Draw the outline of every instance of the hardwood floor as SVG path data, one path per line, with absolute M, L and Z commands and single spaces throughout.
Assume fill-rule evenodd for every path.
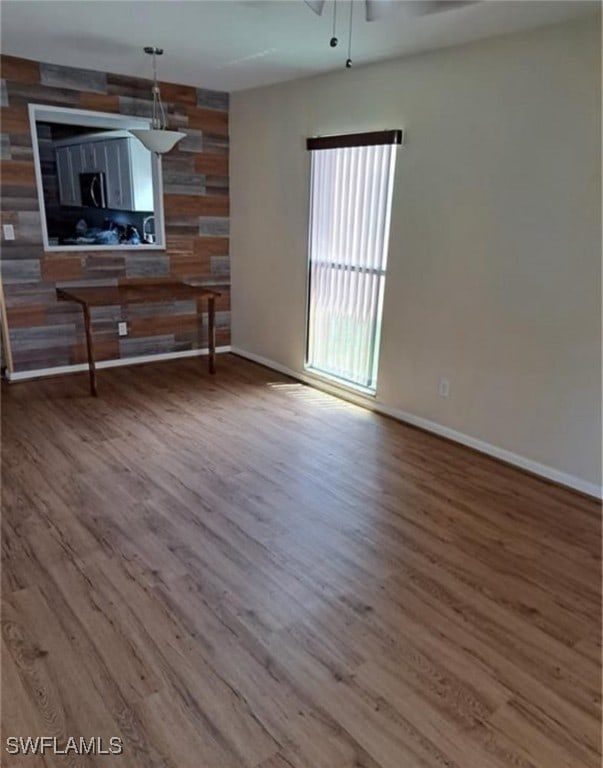
M 8 386 L 3 389 L 2 654 L 3 737 L 36 735 L 123 738 L 122 756 L 10 757 L 2 746 L 2 766 L 106 766 L 160 768 L 594 768 L 600 767 L 601 522 L 599 504 L 433 436 L 357 408 L 233 356 L 221 356 L 213 379 L 199 360 L 100 371 L 101 397 L 88 397 L 85 375 Z

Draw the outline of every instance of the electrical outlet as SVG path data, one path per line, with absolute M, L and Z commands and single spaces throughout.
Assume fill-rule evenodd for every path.
M 15 240 L 15 236 L 14 227 L 12 224 L 4 224 L 3 227 L 4 239 L 9 241 Z
M 450 383 L 449 379 L 445 378 L 439 378 L 438 393 L 441 398 L 448 398 L 450 391 Z
M 118 332 L 119 336 L 127 336 L 128 334 L 128 329 L 127 322 L 123 321 L 119 321 L 121 322 L 118 322 Z

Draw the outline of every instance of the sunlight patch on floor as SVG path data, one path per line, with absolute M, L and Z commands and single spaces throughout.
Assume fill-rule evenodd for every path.
M 277 390 L 295 398 L 297 400 L 315 405 L 323 409 L 334 410 L 342 410 L 355 413 L 355 415 L 363 415 L 368 418 L 372 415 L 369 410 L 350 402 L 302 383 L 296 382 L 291 383 L 287 382 L 267 382 L 266 386 L 272 389 Z

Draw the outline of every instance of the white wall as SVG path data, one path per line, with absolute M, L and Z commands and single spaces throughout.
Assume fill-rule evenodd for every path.
M 233 346 L 298 372 L 303 371 L 309 162 L 304 143 L 307 136 L 405 127 L 408 144 L 400 151 L 396 175 L 377 402 L 434 422 L 569 475 L 578 486 L 601 485 L 601 101 L 600 18 L 592 15 L 585 20 L 235 94 L 231 101 L 232 297 Z M 452 387 L 447 401 L 437 397 L 438 377 L 448 376 Z

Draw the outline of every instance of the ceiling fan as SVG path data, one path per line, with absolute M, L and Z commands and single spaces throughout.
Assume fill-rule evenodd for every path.
M 423 15 L 445 11 L 479 2 L 478 0 L 364 0 L 365 17 L 368 22 L 374 21 L 387 16 L 394 10 L 403 7 L 415 15 Z M 349 0 L 349 27 L 348 52 L 345 67 L 349 69 L 352 65 L 352 33 L 354 0 Z M 333 0 L 333 29 L 329 44 L 331 48 L 337 47 L 339 40 L 336 33 L 337 5 L 337 0 Z M 315 13 L 320 16 L 323 12 L 327 0 L 304 0 L 307 6 Z
M 405 7 L 412 13 L 416 15 L 422 15 L 441 12 L 457 8 L 471 4 L 477 0 L 406 0 L 404 3 L 399 0 L 364 0 L 365 10 L 365 17 L 367 21 L 374 21 L 387 16 L 397 7 Z M 322 15 L 326 0 L 304 0 L 306 4 L 318 15 Z

